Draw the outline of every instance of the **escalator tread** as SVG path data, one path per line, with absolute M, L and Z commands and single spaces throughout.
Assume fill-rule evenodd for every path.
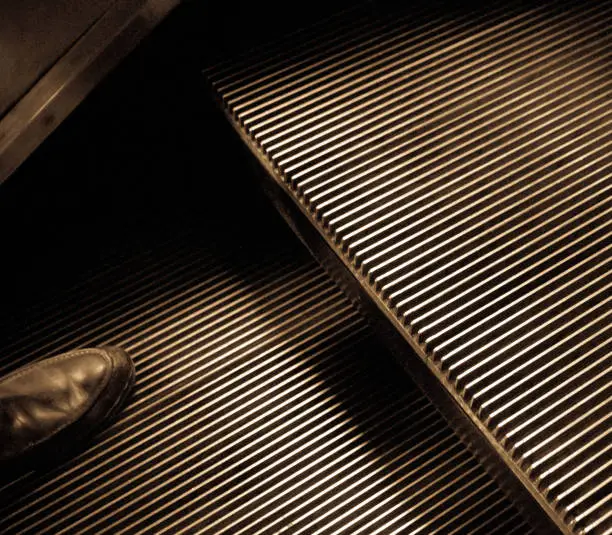
M 0 486 L 0 532 L 5 533 L 365 533 L 529 533 L 528 526 L 419 390 L 400 373 L 373 336 L 364 320 L 309 255 L 290 240 L 247 240 L 241 233 L 225 236 L 197 229 L 181 231 L 158 244 L 138 247 L 96 263 L 79 283 L 60 289 L 23 313 L 2 338 L 0 373 L 24 363 L 74 347 L 107 344 L 121 345 L 133 356 L 137 371 L 136 393 L 120 418 L 76 458 L 46 473 L 30 473 Z
M 372 8 L 329 34 L 315 34 L 270 50 L 259 62 L 242 58 L 207 72 L 214 90 L 243 138 L 403 336 L 415 345 L 445 390 L 458 401 L 490 444 L 558 526 L 569 533 L 612 533 L 611 398 L 610 275 L 611 99 L 612 3 L 611 2 L 510 2 L 446 9 L 442 1 L 398 11 Z

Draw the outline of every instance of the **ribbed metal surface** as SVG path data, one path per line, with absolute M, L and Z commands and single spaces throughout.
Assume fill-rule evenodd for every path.
M 483 11 L 429 9 L 393 16 L 382 14 L 275 55 L 259 64 L 212 71 L 211 81 L 230 112 L 347 263 L 364 284 L 369 286 L 437 368 L 448 386 L 490 430 L 489 439 L 503 447 L 571 531 L 589 533 L 612 533 L 610 289 L 610 196 L 612 160 L 612 33 L 612 4 L 606 1 L 575 4 L 498 5 Z
M 183 237 L 132 256 L 112 258 L 109 268 L 92 272 L 87 282 L 49 300 L 20 320 L 22 326 L 3 347 L 2 372 L 39 356 L 78 346 L 109 343 L 122 345 L 133 355 L 137 369 L 136 395 L 118 422 L 104 432 L 79 458 L 45 475 L 29 476 L 0 488 L 0 533 L 235 533 L 433 533 L 527 533 L 528 527 L 419 391 L 391 368 L 391 360 L 373 340 L 363 320 L 324 273 L 302 251 L 273 240 L 272 246 L 248 246 L 240 236 L 229 236 L 223 246 Z

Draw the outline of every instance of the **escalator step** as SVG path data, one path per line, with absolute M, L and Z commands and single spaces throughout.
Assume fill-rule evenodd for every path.
M 419 390 L 396 370 L 393 362 L 372 336 L 364 320 L 331 281 L 301 248 L 275 240 L 253 244 L 236 234 L 216 242 L 183 232 L 166 242 L 100 263 L 82 282 L 58 292 L 29 310 L 2 338 L 0 372 L 68 348 L 112 343 L 128 349 L 137 366 L 136 394 L 118 421 L 96 438 L 83 454 L 47 473 L 27 475 L 0 485 L 0 532 L 25 534 L 64 533 L 415 533 L 529 533 L 529 528 Z
M 612 533 L 611 395 L 610 262 L 612 143 L 612 32 L 612 2 L 511 2 L 443 9 L 440 1 L 400 12 L 378 8 L 328 35 L 300 35 L 300 42 L 274 47 L 256 63 L 243 58 L 208 72 L 213 88 L 243 138 L 402 335 L 414 345 L 441 385 L 460 405 L 495 453 L 540 504 L 549 519 L 566 533 Z

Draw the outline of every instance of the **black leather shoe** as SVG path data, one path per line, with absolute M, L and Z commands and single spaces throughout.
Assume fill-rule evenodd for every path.
M 131 390 L 135 375 L 133 362 L 124 350 L 113 347 L 76 350 L 25 366 L 0 379 L 0 472 L 13 473 L 17 464 L 21 468 L 35 468 L 46 467 L 72 452 L 116 414 L 121 409 Z

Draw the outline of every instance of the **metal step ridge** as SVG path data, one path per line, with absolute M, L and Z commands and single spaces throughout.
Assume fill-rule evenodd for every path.
M 25 474 L 20 480 L 0 484 L 0 530 L 3 534 L 86 533 L 249 533 L 440 533 L 527 534 L 530 528 L 418 389 L 402 376 L 398 377 L 364 320 L 308 254 L 289 243 L 272 241 L 273 248 L 241 242 L 245 236 L 225 236 L 221 242 L 179 235 L 170 243 L 120 259 L 110 268 L 99 268 L 86 282 L 40 304 L 2 352 L 3 371 L 46 355 L 75 347 L 99 344 L 119 344 L 133 355 L 137 371 L 136 393 L 120 419 L 77 458 L 49 473 Z
M 611 396 L 610 307 L 610 196 L 612 160 L 612 80 L 609 75 L 612 58 L 612 2 L 566 3 L 509 4 L 451 11 L 423 8 L 417 13 L 372 13 L 369 19 L 325 35 L 314 35 L 305 46 L 286 46 L 258 63 L 206 71 L 213 88 L 239 133 L 276 181 L 283 187 L 367 293 L 414 348 L 497 454 L 563 532 L 612 534 Z

